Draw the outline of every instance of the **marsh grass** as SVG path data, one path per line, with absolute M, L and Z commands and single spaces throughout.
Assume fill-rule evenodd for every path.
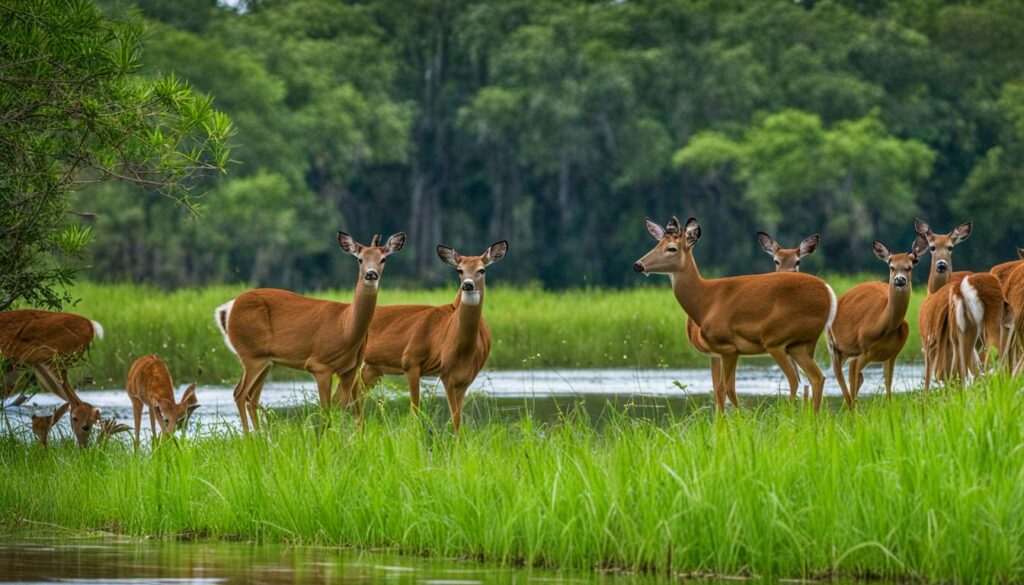
M 545 425 L 527 417 L 511 424 L 469 423 L 459 441 L 429 419 L 381 411 L 358 429 L 346 418 L 326 427 L 316 422 L 317 415 L 274 421 L 265 433 L 247 440 L 232 432 L 165 443 L 136 455 L 125 441 L 81 452 L 66 441 L 48 450 L 9 437 L 0 441 L 0 517 L 13 527 L 36 521 L 75 530 L 101 529 L 135 535 L 202 537 L 391 549 L 406 553 L 569 568 L 602 568 L 791 577 L 847 576 L 926 579 L 962 583 L 1007 583 L 1024 581 L 1024 410 L 1020 380 L 992 376 L 965 390 L 951 389 L 863 401 L 859 412 L 826 411 L 816 418 L 802 407 L 782 403 L 715 418 L 706 408 L 659 424 L 622 415 L 595 427 L 582 411 L 567 412 L 560 422 Z
M 492 329 L 493 344 L 488 369 L 564 368 L 667 368 L 707 366 L 707 359 L 693 351 L 685 335 L 685 317 L 666 283 L 652 280 L 647 286 L 626 290 L 583 289 L 553 292 L 532 288 L 489 287 L 484 313 Z M 244 291 L 244 287 L 221 286 L 168 292 L 136 285 L 104 285 L 80 283 L 73 292 L 82 301 L 70 310 L 101 322 L 106 330 L 106 339 L 92 345 L 89 363 L 76 370 L 76 377 L 91 376 L 100 387 L 122 387 L 129 364 L 143 354 L 157 353 L 167 362 L 176 381 L 234 384 L 241 372 L 236 358 L 227 349 L 213 319 L 214 308 Z M 452 290 L 409 291 L 391 289 L 383 285 L 379 304 L 448 303 L 455 297 Z M 921 356 L 915 320 L 923 292 L 915 292 L 908 315 L 912 330 L 904 354 L 906 360 Z M 869 278 L 827 277 L 838 295 Z M 273 379 L 298 379 L 306 374 L 276 367 Z M 347 291 L 328 291 L 315 296 L 346 302 L 352 295 Z M 823 342 L 819 344 L 819 360 L 828 362 Z

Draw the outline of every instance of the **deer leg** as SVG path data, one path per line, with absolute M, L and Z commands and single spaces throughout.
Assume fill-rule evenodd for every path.
M 864 377 L 863 374 L 863 369 L 870 363 L 865 355 L 862 354 L 851 361 L 850 370 L 850 374 L 851 394 L 855 403 L 859 396 L 859 392 L 863 384 Z
M 411 411 L 415 413 L 419 411 L 420 399 L 420 368 L 415 366 L 409 368 L 405 373 L 409 387 Z
M 724 413 L 725 409 L 725 402 L 727 393 L 727 389 L 730 379 L 734 379 L 738 358 L 738 354 L 725 354 L 720 357 L 722 368 L 721 374 L 718 385 L 715 389 L 715 400 L 718 413 Z
M 460 432 L 462 405 L 468 385 L 450 385 L 442 380 L 444 384 L 447 400 L 449 404 L 450 411 L 456 436 L 458 436 Z
M 852 394 L 850 392 L 843 369 L 846 359 L 839 351 L 834 351 L 832 357 L 832 365 L 833 371 L 848 407 L 848 409 L 853 410 L 854 406 Z
M 140 436 L 141 420 L 143 404 L 139 399 L 132 397 L 131 401 L 133 412 L 135 427 L 135 438 L 136 448 L 140 443 Z
M 801 368 L 810 383 L 812 387 L 812 397 L 814 412 L 816 413 L 820 411 L 823 394 L 825 378 L 814 359 L 813 354 L 815 342 L 805 344 L 796 346 L 790 350 L 790 354 Z
M 795 403 L 799 381 L 797 373 L 792 362 L 787 354 L 785 346 L 775 346 L 766 349 L 782 370 L 788 382 L 789 388 L 790 401 Z
M 259 372 L 250 387 L 246 393 L 246 403 L 254 431 L 258 431 L 259 427 L 258 414 L 259 400 L 262 390 L 273 364 L 268 361 Z
M 892 389 L 892 384 L 895 364 L 897 358 L 894 356 L 884 363 L 884 375 L 886 394 L 887 399 L 891 399 Z
M 33 364 L 32 368 L 37 380 L 41 386 L 64 400 L 70 404 L 74 404 L 73 400 L 78 397 L 74 395 L 67 395 L 54 374 L 45 366 L 41 364 Z
M 344 388 L 347 395 L 348 403 L 352 405 L 357 423 L 361 425 L 362 417 L 362 392 L 360 386 L 359 368 L 355 367 L 350 370 L 339 374 L 339 394 Z
M 157 436 L 156 425 L 156 417 L 155 410 L 154 406 L 150 405 L 147 410 L 148 410 L 149 417 L 151 425 L 151 430 L 153 439 L 155 440 Z
M 926 394 L 930 390 L 930 386 L 932 374 L 932 361 L 934 358 L 930 349 L 930 346 L 926 343 L 924 347 L 924 379 L 923 383 L 924 387 L 923 389 Z

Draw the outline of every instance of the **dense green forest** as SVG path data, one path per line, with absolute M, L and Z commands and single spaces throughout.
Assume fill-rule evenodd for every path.
M 509 239 L 511 252 L 495 275 L 494 282 L 540 282 L 549 287 L 634 284 L 630 265 L 651 243 L 642 223 L 644 216 L 695 215 L 705 228 L 698 257 L 707 273 L 731 274 L 771 269 L 753 235 L 763 229 L 791 247 L 808 234 L 820 231 L 823 243 L 804 270 L 861 271 L 879 268 L 869 249 L 872 238 L 909 248 L 915 214 L 942 230 L 968 218 L 975 222 L 974 236 L 957 251 L 958 267 L 981 268 L 1012 257 L 1024 235 L 1024 4 L 1014 0 L 955 2 L 936 0 L 731 1 L 399 0 L 244 0 L 234 4 L 205 0 L 103 0 L 106 14 L 143 20 L 142 73 L 156 78 L 172 71 L 212 97 L 236 128 L 227 175 L 207 175 L 192 190 L 201 196 L 199 219 L 139 185 L 110 182 L 84 190 L 72 204 L 95 233 L 88 278 L 176 287 L 227 281 L 305 289 L 348 285 L 355 273 L 350 258 L 338 252 L 333 234 L 340 228 L 367 242 L 374 233 L 408 232 L 410 242 L 384 275 L 393 284 L 435 284 L 448 275 L 432 250 L 439 241 L 476 253 L 494 240 Z

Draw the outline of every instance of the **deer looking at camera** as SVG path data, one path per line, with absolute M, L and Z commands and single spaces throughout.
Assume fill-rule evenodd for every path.
M 873 247 L 874 254 L 889 266 L 888 283 L 868 282 L 857 285 L 839 299 L 836 316 L 827 336 L 833 369 L 849 408 L 853 410 L 863 379 L 862 370 L 871 363 L 884 362 L 884 377 L 887 398 L 891 396 L 893 371 L 897 357 L 905 345 L 909 332 L 909 325 L 905 319 L 912 292 L 911 271 L 928 248 L 928 242 L 920 234 L 915 240 L 909 253 L 893 254 L 883 242 L 875 241 Z M 849 370 L 849 380 L 844 379 L 843 366 L 847 359 L 852 359 Z
M 985 354 L 993 346 L 1002 352 L 1008 338 L 1005 326 L 1005 314 L 1008 310 L 998 278 L 989 273 L 952 272 L 952 252 L 956 245 L 968 238 L 972 231 L 972 224 L 966 221 L 947 234 L 935 234 L 926 222 L 917 219 L 914 226 L 917 233 L 926 239 L 932 260 L 928 283 L 928 295 L 922 304 L 919 315 L 919 331 L 925 355 L 924 388 L 928 391 L 932 379 L 945 380 L 955 376 L 964 381 L 979 371 L 978 345 L 982 344 Z
M 763 250 L 773 258 L 776 272 L 799 272 L 801 259 L 814 253 L 820 242 L 819 234 L 814 234 L 805 238 L 797 248 L 790 249 L 782 248 L 774 238 L 765 232 L 757 232 L 757 239 Z M 717 388 L 721 378 L 721 360 L 713 354 L 705 341 L 701 338 L 700 329 L 689 315 L 687 321 L 687 334 L 692 347 L 701 354 L 710 357 L 712 378 L 712 387 Z M 733 387 L 727 389 L 727 398 L 734 407 L 739 407 L 738 398 Z M 790 387 L 790 400 L 796 400 L 796 387 Z
M 439 245 L 436 250 L 441 260 L 456 270 L 459 276 L 459 288 L 453 303 L 439 306 L 421 305 L 400 305 L 381 307 L 374 316 L 365 356 L 365 362 L 359 386 L 369 389 L 383 374 L 404 374 L 408 380 L 412 409 L 418 409 L 420 396 L 420 377 L 425 376 L 438 376 L 443 384 L 456 434 L 460 430 L 462 405 L 467 390 L 487 361 L 491 345 L 490 330 L 483 316 L 486 267 L 500 260 L 507 254 L 508 242 L 502 241 L 492 245 L 479 256 L 462 256 L 450 247 Z M 338 388 L 359 404 L 360 387 L 353 384 Z
M 16 310 L 0 313 L 0 355 L 4 360 L 4 394 L 9 395 L 21 391 L 28 382 L 27 377 L 21 375 L 19 371 L 26 367 L 31 370 L 41 387 L 64 399 L 70 406 L 72 430 L 80 447 L 87 447 L 91 427 L 100 420 L 100 411 L 79 398 L 69 382 L 67 370 L 80 362 L 93 339 L 103 337 L 103 330 L 99 323 L 74 314 L 34 310 Z
M 172 436 L 179 424 L 184 428 L 188 418 L 199 406 L 195 391 L 195 382 L 185 390 L 179 403 L 174 400 L 174 387 L 169 370 L 164 362 L 157 355 L 147 355 L 136 360 L 130 368 L 126 383 L 126 391 L 132 404 L 134 417 L 136 446 L 139 444 L 143 406 L 148 409 L 153 438 L 157 435 L 156 427 L 159 422 L 162 436 Z
M 654 248 L 634 264 L 634 270 L 642 274 L 661 273 L 669 275 L 676 298 L 682 308 L 700 329 L 701 336 L 709 351 L 722 359 L 722 378 L 715 390 L 716 407 L 724 412 L 726 395 L 734 388 L 737 362 L 740 355 L 755 355 L 769 353 L 786 374 L 792 395 L 799 381 L 790 357 L 798 364 L 812 385 L 814 410 L 820 409 L 824 386 L 824 376 L 814 360 L 813 353 L 819 337 L 830 326 L 836 310 L 836 298 L 830 287 L 816 277 L 799 273 L 776 273 L 713 279 L 702 279 L 692 252 L 702 233 L 697 219 L 691 217 L 683 227 L 675 217 L 664 227 L 648 219 L 647 230 L 658 242 Z
M 311 373 L 317 383 L 320 403 L 323 408 L 330 408 L 332 377 L 339 374 L 341 387 L 351 387 L 362 361 L 368 333 L 376 308 L 379 284 L 387 257 L 401 250 L 406 240 L 404 232 L 392 235 L 383 246 L 379 245 L 381 236 L 376 235 L 369 246 L 362 246 L 346 233 L 338 232 L 338 246 L 358 260 L 359 274 L 352 302 L 344 303 L 315 299 L 278 289 L 257 289 L 246 292 L 215 310 L 215 318 L 228 346 L 238 357 L 244 372 L 233 393 L 244 433 L 249 434 L 248 418 L 258 431 L 257 415 L 260 393 L 274 364 Z

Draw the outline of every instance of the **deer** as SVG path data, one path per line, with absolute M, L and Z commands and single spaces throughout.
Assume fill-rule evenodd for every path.
M 956 245 L 968 238 L 972 231 L 972 224 L 968 222 L 960 224 L 946 235 L 935 234 L 926 222 L 918 218 L 915 222 L 915 231 L 926 239 L 932 259 L 928 283 L 928 294 L 920 309 L 919 318 L 919 331 L 925 355 L 924 390 L 929 391 L 932 378 L 946 380 L 955 374 L 963 381 L 978 371 L 977 345 L 983 342 L 985 355 L 992 344 L 1002 352 L 1008 337 L 1005 325 L 1005 314 L 1008 309 L 998 278 L 989 273 L 952 272 L 952 252 Z
M 832 323 L 835 316 L 837 301 L 831 287 L 816 277 L 797 272 L 764 274 L 711 279 L 702 279 L 694 255 L 694 249 L 702 235 L 698 219 L 692 217 L 683 225 L 674 217 L 663 227 L 651 220 L 646 220 L 647 230 L 657 242 L 654 248 L 634 263 L 634 271 L 641 274 L 668 274 L 677 301 L 686 314 L 696 323 L 709 351 L 722 360 L 721 378 L 715 390 L 717 412 L 724 412 L 726 395 L 735 384 L 736 366 L 740 355 L 770 354 L 786 375 L 792 396 L 799 382 L 790 358 L 794 360 L 811 383 L 814 412 L 820 411 L 825 379 L 813 356 L 819 337 Z
M 398 305 L 381 307 L 373 317 L 359 386 L 338 387 L 343 390 L 357 403 L 360 389 L 371 388 L 383 374 L 404 374 L 408 382 L 412 411 L 418 411 L 420 399 L 420 378 L 424 376 L 438 376 L 443 384 L 455 433 L 460 433 L 462 405 L 467 390 L 487 361 L 491 346 L 490 330 L 483 315 L 486 268 L 505 257 L 508 250 L 508 242 L 503 240 L 490 246 L 479 256 L 463 256 L 450 247 L 438 244 L 437 253 L 441 261 L 455 269 L 459 277 L 459 287 L 453 303 L 438 306 L 426 305 Z
M 1008 303 L 1008 310 L 1004 317 L 1004 330 L 1009 330 L 1005 350 L 1014 375 L 1019 374 L 1024 367 L 1024 339 L 1016 333 L 1024 330 L 1024 265 L 1015 268 L 1006 278 L 1003 284 L 1004 295 Z
M 763 231 L 759 231 L 756 238 L 764 251 L 773 257 L 776 272 L 799 272 L 801 259 L 814 253 L 820 242 L 820 236 L 816 234 L 806 237 L 797 248 L 790 249 L 782 248 L 772 236 Z M 717 388 L 720 379 L 721 369 L 721 360 L 712 354 L 711 350 L 700 336 L 700 329 L 692 319 L 687 316 L 687 335 L 692 346 L 698 353 L 710 357 L 712 377 L 712 388 Z M 734 388 L 729 388 L 727 394 L 728 401 L 735 407 L 740 407 Z M 794 401 L 796 397 L 796 389 L 791 387 L 790 401 Z
M 130 367 L 125 388 L 133 408 L 136 445 L 139 444 L 140 436 L 142 411 L 145 406 L 148 410 L 153 438 L 157 436 L 156 426 L 158 422 L 161 429 L 161 436 L 172 436 L 178 426 L 184 427 L 192 413 L 200 406 L 195 391 L 196 384 L 192 383 L 184 392 L 180 403 L 174 400 L 174 387 L 170 373 L 165 363 L 157 355 L 148 355 L 138 358 Z
M 876 257 L 887 264 L 889 271 L 888 283 L 868 282 L 859 284 L 840 297 L 835 319 L 826 337 L 832 360 L 833 369 L 849 409 L 854 409 L 863 378 L 862 371 L 868 364 L 880 362 L 884 363 L 884 379 L 887 398 L 891 398 L 893 373 L 897 357 L 906 343 L 909 333 L 909 325 L 905 319 L 912 293 L 911 272 L 929 246 L 923 236 L 917 235 L 909 253 L 892 253 L 885 244 L 877 240 L 873 242 L 873 251 Z M 843 366 L 848 359 L 852 360 L 850 364 L 848 382 L 844 379 Z
M 42 446 L 45 447 L 48 445 L 48 436 L 51 428 L 57 424 L 70 408 L 70 403 L 65 403 L 57 407 L 50 415 L 31 415 L 31 424 L 33 433 L 37 436 Z
M 27 381 L 16 374 L 21 367 L 30 369 L 41 387 L 64 399 L 69 404 L 73 432 L 80 447 L 87 447 L 90 430 L 100 419 L 100 410 L 81 400 L 74 391 L 69 381 L 67 369 L 81 361 L 94 338 L 103 339 L 103 328 L 99 323 L 75 314 L 25 309 L 0 313 L 0 354 L 4 359 L 4 373 L 5 387 L 9 381 L 12 385 L 3 389 L 5 394 L 12 394 L 20 390 Z
M 254 430 L 258 430 L 257 412 L 260 394 L 272 367 L 276 365 L 309 372 L 316 380 L 321 408 L 332 408 L 331 388 L 334 375 L 339 375 L 342 387 L 351 386 L 362 363 L 371 322 L 375 313 L 380 280 L 387 257 L 403 249 L 406 238 L 404 233 L 393 234 L 382 247 L 376 234 L 368 247 L 361 245 L 345 232 L 338 232 L 339 248 L 358 259 L 359 275 L 351 304 L 317 299 L 278 289 L 256 289 L 245 292 L 215 310 L 215 319 L 228 347 L 238 357 L 244 372 L 233 392 L 244 434 L 249 434 L 249 418 Z
M 1003 285 L 1005 283 L 1013 271 L 1018 267 L 1024 265 L 1024 248 L 1017 248 L 1018 260 L 1015 260 L 1001 263 L 991 268 L 989 272 L 996 276 Z

